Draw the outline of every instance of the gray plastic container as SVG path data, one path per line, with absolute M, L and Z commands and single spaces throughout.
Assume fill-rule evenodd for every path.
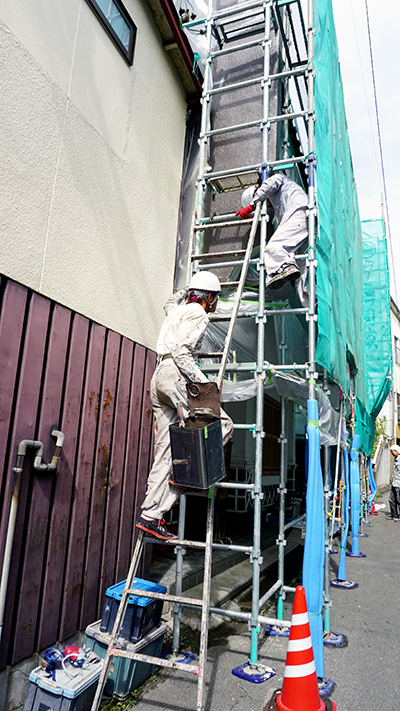
M 71 673 L 76 675 L 71 680 L 63 669 L 56 670 L 54 682 L 48 674 L 39 667 L 35 668 L 30 674 L 27 695 L 23 711 L 88 711 L 93 701 L 102 666 L 103 660 L 88 664 L 88 666 L 81 669 L 68 668 Z
M 157 667 L 149 663 L 137 661 L 121 657 L 114 657 L 112 661 L 112 671 L 108 677 L 104 691 L 107 696 L 112 696 L 119 700 L 124 700 L 136 688 L 153 674 Z M 151 631 L 136 644 L 118 638 L 115 646 L 120 646 L 130 652 L 138 652 L 156 657 L 160 656 L 167 625 L 163 624 Z M 85 632 L 85 645 L 101 658 L 105 657 L 110 640 L 110 635 L 100 632 L 100 620 L 88 626 Z
M 225 469 L 222 436 L 221 421 L 208 419 L 187 419 L 185 423 L 185 428 L 180 428 L 178 423 L 170 426 L 170 436 L 173 468 L 172 480 L 176 485 L 199 489 L 206 489 L 224 478 L 226 474 Z

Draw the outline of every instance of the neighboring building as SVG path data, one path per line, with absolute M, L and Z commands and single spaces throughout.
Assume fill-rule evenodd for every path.
M 389 484 L 392 473 L 392 457 L 390 454 L 390 444 L 400 444 L 400 312 L 392 297 L 391 299 L 390 309 L 391 315 L 391 327 L 393 343 L 393 381 L 391 390 L 378 416 L 380 418 L 386 418 L 386 429 L 387 437 L 382 436 L 376 450 L 374 458 L 374 470 L 377 486 L 384 486 Z

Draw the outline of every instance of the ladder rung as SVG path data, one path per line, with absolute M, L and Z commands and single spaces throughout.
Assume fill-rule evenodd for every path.
M 224 268 L 228 267 L 239 266 L 243 264 L 243 260 L 231 260 L 233 261 L 220 262 L 216 262 L 212 264 L 212 269 L 217 268 Z M 260 260 L 258 258 L 254 258 L 249 260 L 249 264 L 258 264 Z M 209 268 L 210 265 L 205 265 L 204 268 L 205 269 Z M 234 282 L 228 282 L 228 284 L 232 284 Z M 203 269 L 201 268 L 201 266 L 199 270 Z
M 132 588 L 127 591 L 126 594 L 138 596 L 140 597 L 166 601 L 177 603 L 181 603 L 185 602 L 189 604 L 201 607 L 203 604 L 202 600 L 197 598 L 192 598 L 173 595 L 166 593 L 159 593 L 151 591 L 145 590 L 141 590 Z
M 287 315 L 291 315 L 304 314 L 308 313 L 308 309 L 303 307 L 298 307 L 300 308 L 286 309 L 287 308 L 265 310 L 264 313 L 265 316 Z M 209 317 L 211 321 L 216 322 L 225 321 L 229 321 L 231 317 L 230 314 L 218 315 L 214 314 Z M 254 318 L 259 312 L 255 311 L 250 314 L 238 314 L 238 318 L 250 317 Z M 227 285 L 234 285 L 239 282 L 227 282 Z
M 232 187 L 227 189 L 241 189 L 257 183 L 257 181 L 261 171 L 260 165 L 254 165 L 233 169 L 215 171 L 204 175 L 205 180 L 212 183 L 216 180 L 223 178 L 236 178 L 243 181 L 238 183 L 236 188 Z M 304 162 L 308 156 L 302 155 L 297 157 L 292 157 L 289 159 L 281 159 L 276 161 L 272 161 L 267 165 L 276 168 Z
M 239 220 L 235 220 L 223 222 L 212 222 L 201 225 L 195 225 L 194 228 L 195 231 L 202 231 L 205 229 L 212 229 L 229 227 L 240 226 L 252 223 L 252 219 L 241 219 Z
M 223 134 L 255 127 L 265 125 L 269 123 L 275 123 L 281 121 L 304 117 L 308 116 L 309 111 L 300 111 L 269 117 L 265 120 L 259 120 L 237 125 L 224 127 L 219 129 L 213 129 L 200 136 L 200 138 L 204 138 L 204 136 L 211 136 Z
M 196 255 L 192 255 L 191 258 L 192 261 L 207 260 L 213 258 L 217 258 L 221 256 L 229 257 L 230 256 L 239 256 L 245 254 L 246 250 L 231 250 L 229 251 L 225 251 L 213 253 L 204 253 Z
M 265 82 L 300 75 L 305 73 L 307 67 L 304 67 L 274 74 L 255 78 L 232 84 L 214 88 L 204 93 L 204 96 L 209 96 L 237 90 Z
M 108 655 L 114 657 L 121 657 L 157 666 L 160 666 L 168 668 L 177 669 L 194 674 L 199 675 L 200 667 L 194 665 L 186 664 L 182 662 L 176 662 L 172 660 L 168 660 L 161 658 L 129 651 L 113 647 L 109 651 Z
M 262 39 L 255 40 L 230 47 L 215 51 L 210 53 L 210 58 L 213 58 L 238 51 L 240 51 L 251 48 L 258 46 L 256 45 L 261 45 L 264 41 L 263 37 Z

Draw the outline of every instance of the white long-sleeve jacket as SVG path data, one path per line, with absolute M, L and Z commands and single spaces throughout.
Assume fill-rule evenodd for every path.
M 160 331 L 157 343 L 157 354 L 161 356 L 171 354 L 176 365 L 186 378 L 194 382 L 208 382 L 207 378 L 195 362 L 194 354 L 199 351 L 209 320 L 208 316 L 202 306 L 197 302 L 185 304 L 186 290 L 181 290 L 172 296 L 167 302 L 164 307 L 166 318 Z
M 277 218 L 280 224 L 281 224 L 291 217 L 296 210 L 308 208 L 308 199 L 306 194 L 302 188 L 295 182 L 284 175 L 277 173 L 266 179 L 255 193 L 252 203 L 253 205 L 259 202 L 263 202 L 268 196 L 273 207 Z

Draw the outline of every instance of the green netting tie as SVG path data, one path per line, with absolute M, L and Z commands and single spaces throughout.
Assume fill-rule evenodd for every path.
M 272 385 L 273 380 L 272 376 L 273 372 L 272 366 L 270 365 L 269 364 L 267 374 L 269 385 Z
M 313 384 L 316 385 L 317 381 L 314 379 L 310 379 L 309 382 L 309 384 Z
M 315 250 L 315 245 L 310 245 L 306 248 L 305 252 L 310 252 L 311 250 Z
M 200 79 L 199 63 L 200 59 L 200 55 L 196 52 L 194 52 L 194 60 L 193 64 L 192 73 L 197 79 Z
M 208 499 L 211 499 L 213 494 L 213 486 L 211 486 L 208 491 Z
M 319 421 L 307 420 L 307 425 L 311 425 L 317 427 L 319 430 L 320 428 Z

